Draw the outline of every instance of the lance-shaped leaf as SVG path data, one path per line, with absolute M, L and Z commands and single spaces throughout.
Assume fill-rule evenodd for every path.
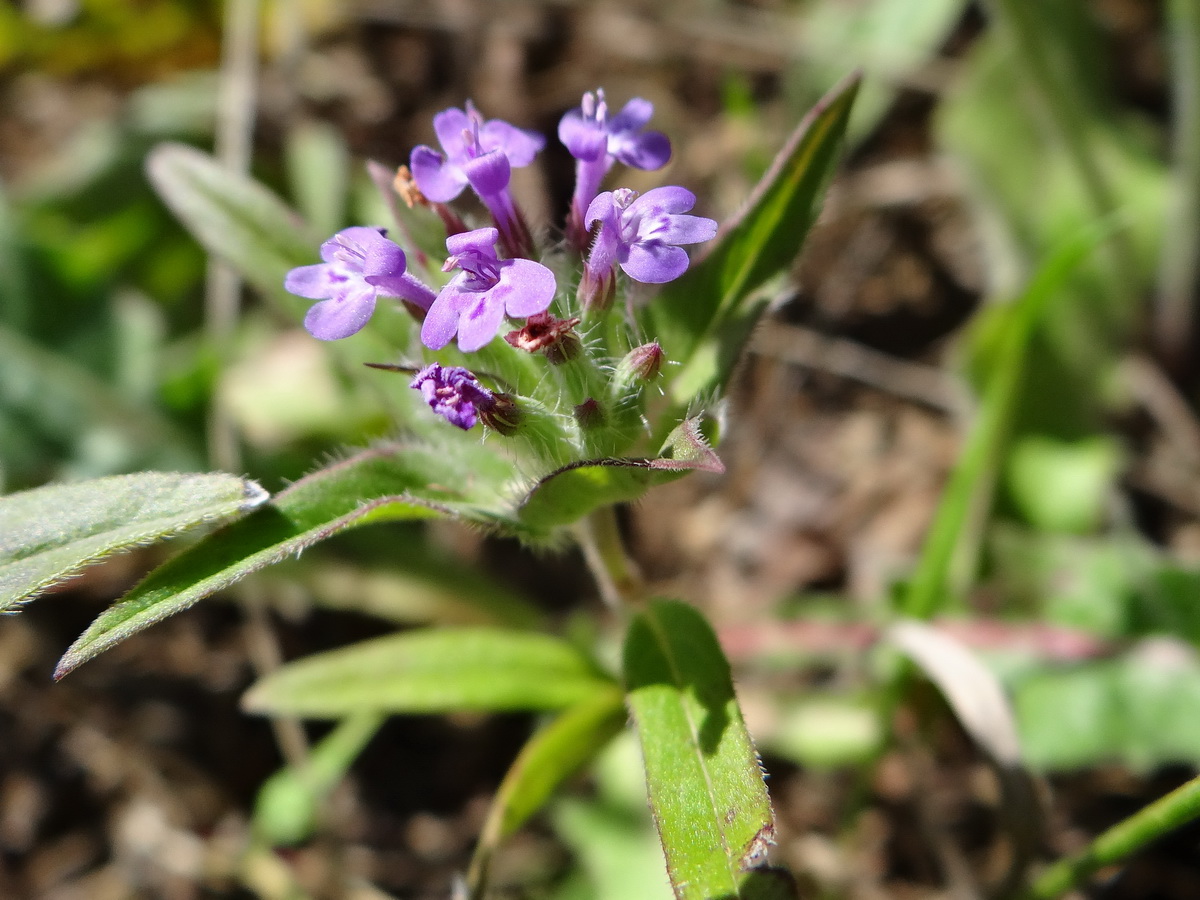
M 694 397 L 721 388 L 767 300 L 755 294 L 773 277 L 788 270 L 816 216 L 839 149 L 860 80 L 856 74 L 833 89 L 801 122 L 756 188 L 744 210 L 723 225 L 709 253 L 680 278 L 666 286 L 660 295 L 645 308 L 646 332 L 656 336 L 670 359 L 685 363 L 671 381 L 670 396 L 684 406 Z
M 635 720 L 644 757 L 650 803 L 663 846 L 672 885 L 679 900 L 747 898 L 746 870 L 762 861 L 774 831 L 770 803 L 757 756 L 736 701 L 729 666 L 709 625 L 695 609 L 679 601 L 655 601 L 632 621 L 624 646 L 624 663 L 629 705 Z
M 211 156 L 186 145 L 168 143 L 157 146 L 147 158 L 147 173 L 155 189 L 172 211 L 207 250 L 233 266 L 240 275 L 266 295 L 282 299 L 290 297 L 283 289 L 284 276 L 291 268 L 316 261 L 317 238 L 309 234 L 298 215 L 273 193 L 249 177 L 230 172 Z
M 363 713 L 348 717 L 314 747 L 302 767 L 286 766 L 275 773 L 263 785 L 256 799 L 253 825 L 255 833 L 273 846 L 292 846 L 309 839 L 317 827 L 322 805 L 369 741 L 374 737 L 384 720 L 382 715 L 375 713 Z
M 681 423 L 670 435 L 659 458 L 613 458 L 581 461 L 564 466 L 539 481 L 524 499 L 517 514 L 521 524 L 535 534 L 543 534 L 556 527 L 571 524 L 598 507 L 639 499 L 651 487 L 674 480 L 692 471 L 724 472 L 724 466 L 700 433 L 698 421 L 693 419 Z
M 223 520 L 262 505 L 269 495 L 254 482 L 225 474 L 140 473 L 44 487 L 0 498 L 0 611 L 7 610 L 88 565 L 129 547 L 153 543 L 204 524 Z
M 361 712 L 419 713 L 560 709 L 590 696 L 611 681 L 571 644 L 551 636 L 532 632 L 487 628 L 440 629 L 406 632 L 364 642 L 290 663 L 256 684 L 242 699 L 247 711 L 330 719 Z
M 54 675 L 58 678 L 122 640 L 257 571 L 344 530 L 374 522 L 430 518 L 452 514 L 489 519 L 481 504 L 503 478 L 502 462 L 490 454 L 478 453 L 470 480 L 454 476 L 460 463 L 443 449 L 393 447 L 369 451 L 319 471 L 299 481 L 246 518 L 216 532 L 152 572 L 121 601 L 102 613 L 64 655 Z M 444 485 L 459 482 L 457 490 Z
M 493 801 L 478 841 L 468 874 L 467 882 L 471 897 L 479 898 L 485 895 L 488 865 L 500 842 L 516 832 L 550 797 L 563 782 L 596 756 L 623 727 L 626 720 L 622 691 L 610 684 L 597 689 L 594 694 L 562 713 L 559 717 L 536 733 L 526 744 L 508 771 Z

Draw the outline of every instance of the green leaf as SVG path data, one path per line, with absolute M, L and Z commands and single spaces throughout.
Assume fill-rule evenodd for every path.
M 856 74 L 835 87 L 802 121 L 755 190 L 743 212 L 723 226 L 710 252 L 683 276 L 668 285 L 646 309 L 646 333 L 656 335 L 669 359 L 685 363 L 671 382 L 670 395 L 680 405 L 724 385 L 741 348 L 766 304 L 755 292 L 792 264 L 818 211 L 823 191 L 834 166 L 860 79 Z
M 231 265 L 246 280 L 268 296 L 284 299 L 290 296 L 283 289 L 284 277 L 291 268 L 315 262 L 318 240 L 310 234 L 296 213 L 274 194 L 249 177 L 229 172 L 211 156 L 186 145 L 167 143 L 155 148 L 147 158 L 147 173 L 153 185 L 166 204 L 205 248 Z
M 622 692 L 614 685 L 599 688 L 594 695 L 576 704 L 534 735 L 526 744 L 508 771 L 493 801 L 478 841 L 467 879 L 472 897 L 482 896 L 486 888 L 487 870 L 491 859 L 501 841 L 513 834 L 536 812 L 540 809 L 563 782 L 596 756 L 623 727 L 627 719 Z
M 339 229 L 344 222 L 349 180 L 349 152 L 344 138 L 339 130 L 327 123 L 308 120 L 291 129 L 287 135 L 284 147 L 284 159 L 290 183 L 290 190 L 306 219 L 320 234 L 331 234 Z
M 383 723 L 383 717 L 373 713 L 365 713 L 347 718 L 313 748 L 302 768 L 288 766 L 275 773 L 263 784 L 256 799 L 253 823 L 255 832 L 273 846 L 290 846 L 301 843 L 311 837 L 316 827 L 321 805 Z
M 747 732 L 734 694 L 729 666 L 709 625 L 695 609 L 679 601 L 655 601 L 632 621 L 625 644 L 624 663 L 629 701 L 644 755 L 649 796 L 676 896 L 680 900 L 746 897 L 743 885 L 746 869 L 759 862 L 774 834 L 770 803 L 755 749 Z
M 1028 435 L 1014 442 L 1006 467 L 1006 483 L 1013 501 L 1026 520 L 1039 530 L 1063 533 L 1088 533 L 1101 524 L 1110 504 L 1111 495 L 1121 463 L 1121 451 L 1112 437 L 1098 435 L 1074 441 L 1064 441 L 1041 435 Z
M 471 470 L 478 477 L 458 490 L 441 486 L 450 481 L 446 474 L 465 464 L 443 448 L 395 447 L 367 451 L 300 480 L 250 516 L 217 532 L 155 570 L 120 602 L 106 610 L 68 650 L 56 670 L 57 679 L 122 640 L 255 572 L 344 530 L 374 522 L 431 518 L 455 513 L 488 519 L 474 491 L 494 493 L 495 479 L 504 474 L 486 469 L 489 459 L 493 470 L 503 461 L 464 445 L 459 451 L 476 450 Z
M 990 509 L 998 470 L 1014 421 L 1025 382 L 1027 357 L 1031 336 L 1073 272 L 1110 232 L 1111 226 L 1104 224 L 1080 230 L 1051 253 L 1020 296 L 1007 307 L 994 335 L 995 349 L 980 409 L 943 494 L 910 583 L 903 597 L 903 614 L 916 619 L 927 619 L 944 606 L 951 592 L 954 570 L 978 536 L 979 528 Z
M 226 474 L 139 473 L 44 487 L 0 498 L 0 607 L 0 611 L 8 610 L 80 569 L 124 549 L 164 539 L 201 525 L 232 517 L 262 504 L 269 496 L 257 483 Z
M 697 419 L 684 421 L 671 433 L 661 456 L 653 459 L 633 458 L 587 460 L 569 464 L 544 477 L 533 487 L 520 506 L 518 516 L 521 523 L 535 534 L 544 534 L 556 527 L 571 524 L 599 507 L 637 499 L 654 486 L 672 481 L 692 471 L 724 472 L 724 466 L 702 437 Z
M 32 457 L 24 467 L 16 464 L 16 454 L 2 453 L 8 474 L 20 476 L 23 469 L 45 473 L 47 447 L 69 447 L 73 456 L 64 461 L 60 470 L 75 478 L 105 475 L 139 469 L 191 470 L 203 464 L 185 436 L 153 408 L 136 403 L 65 353 L 54 352 L 0 325 L 0 453 L 10 441 L 31 441 Z
M 1020 678 L 1014 689 L 1015 710 L 1026 760 L 1031 766 L 1045 770 L 1072 770 L 1117 761 L 1141 772 L 1172 763 L 1196 764 L 1200 759 L 1200 721 L 1194 713 L 1200 703 L 1200 667 L 1191 648 L 1168 638 L 1143 640 L 1129 655 L 1070 667 L 1043 668 Z
M 291 663 L 257 683 L 242 699 L 246 711 L 329 719 L 359 712 L 413 713 L 558 709 L 577 703 L 610 682 L 572 644 L 545 634 L 489 628 L 439 628 L 386 636 Z

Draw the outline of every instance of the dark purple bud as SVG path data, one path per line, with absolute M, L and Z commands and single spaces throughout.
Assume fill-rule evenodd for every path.
M 589 430 L 603 427 L 607 420 L 605 411 L 601 404 L 594 398 L 590 398 L 573 408 L 573 414 L 582 429 Z
M 444 367 L 437 363 L 433 363 L 417 373 L 410 385 L 413 389 L 420 390 L 425 400 L 434 411 L 452 424 L 464 430 L 470 430 L 480 418 L 486 418 L 497 406 L 497 395 L 485 388 L 467 369 L 460 367 Z

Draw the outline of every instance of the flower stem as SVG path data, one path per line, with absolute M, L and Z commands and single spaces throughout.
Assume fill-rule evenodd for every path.
M 1051 900 L 1078 885 L 1100 868 L 1117 862 L 1168 832 L 1200 817 L 1200 775 L 1098 836 L 1086 850 L 1076 856 L 1061 860 L 1050 867 L 1036 880 L 1025 896 L 1027 900 Z
M 576 536 L 590 570 L 595 578 L 606 603 L 615 610 L 625 606 L 636 606 L 643 602 L 645 595 L 645 584 L 635 564 L 627 554 L 621 537 L 614 507 L 609 506 L 596 509 L 576 526 Z

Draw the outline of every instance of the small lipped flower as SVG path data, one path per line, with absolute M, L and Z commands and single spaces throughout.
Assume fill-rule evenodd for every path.
M 457 332 L 459 349 L 465 352 L 477 351 L 493 338 L 506 315 L 511 318 L 526 318 L 545 311 L 553 299 L 556 289 L 555 275 L 547 267 L 526 258 L 500 259 L 495 250 L 498 234 L 497 228 L 483 228 L 450 237 L 446 242 L 450 255 L 443 267 L 444 271 L 461 270 L 438 294 L 427 314 L 422 327 L 421 338 L 426 347 L 436 350 L 446 346 Z
M 355 334 L 364 327 L 372 315 L 379 295 L 400 298 L 414 315 L 421 318 L 434 302 L 435 295 L 428 287 L 406 271 L 406 258 L 403 249 L 385 237 L 382 229 L 357 226 L 342 230 L 321 245 L 320 252 L 323 263 L 293 268 L 285 278 L 285 289 L 298 296 L 321 301 L 310 308 L 304 320 L 305 328 L 315 337 L 322 340 L 336 340 Z
M 419 391 L 433 411 L 464 431 L 473 428 L 480 418 L 496 405 L 496 395 L 483 386 L 470 371 L 462 367 L 444 367 L 437 363 L 433 363 L 418 372 L 409 386 Z
M 712 219 L 686 214 L 696 203 L 695 195 L 683 187 L 669 186 L 653 189 L 639 196 L 637 192 L 624 188 L 598 195 L 590 204 L 585 216 L 585 224 L 589 229 L 598 222 L 600 227 L 587 260 L 579 291 L 580 300 L 585 309 L 604 309 L 611 300 L 615 271 L 617 265 L 633 280 L 646 283 L 666 283 L 678 277 L 688 268 L 689 256 L 680 245 L 702 242 L 715 237 L 718 224 Z
M 599 89 L 594 93 L 584 93 L 580 107 L 566 113 L 560 121 L 558 131 L 560 140 L 576 160 L 576 182 L 567 225 L 567 239 L 580 252 L 585 251 L 588 240 L 588 229 L 584 220 L 586 210 L 598 191 L 605 175 L 617 161 L 633 168 L 648 170 L 658 170 L 670 160 L 671 144 L 665 133 L 644 130 L 653 113 L 653 103 L 641 98 L 631 99 L 618 113 L 610 118 L 603 90 Z
M 424 144 L 413 149 L 410 159 L 411 174 L 423 196 L 435 203 L 446 203 L 455 199 L 468 184 L 476 193 L 492 215 L 504 246 L 510 256 L 532 256 L 532 241 L 528 228 L 509 191 L 511 169 L 529 165 L 544 146 L 545 138 L 536 132 L 521 129 L 501 120 L 485 120 L 469 100 L 465 109 L 451 108 L 438 113 L 433 120 L 442 153 Z

